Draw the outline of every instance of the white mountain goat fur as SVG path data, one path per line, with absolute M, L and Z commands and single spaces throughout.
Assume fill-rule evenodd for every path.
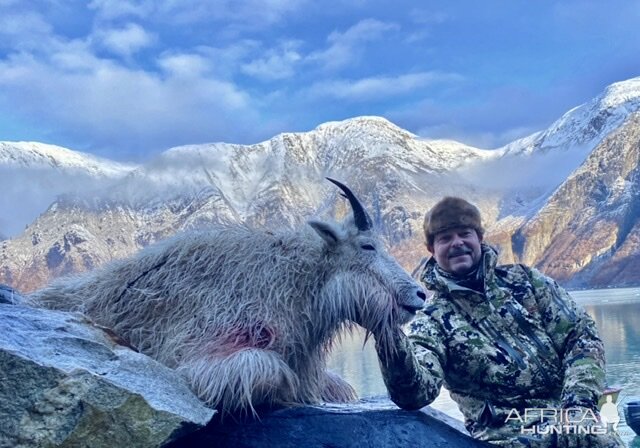
M 325 370 L 325 361 L 333 339 L 343 329 L 357 323 L 376 334 L 376 338 L 389 338 L 392 327 L 407 322 L 424 303 L 425 295 L 421 288 L 385 251 L 381 242 L 372 230 L 369 216 L 346 186 L 332 180 L 346 193 L 354 211 L 354 217 L 340 224 L 315 221 L 297 231 L 268 232 L 237 225 L 216 227 L 208 231 L 185 233 L 144 249 L 131 258 L 113 262 L 107 266 L 81 276 L 64 278 L 30 295 L 27 300 L 35 306 L 82 311 L 98 324 L 109 328 L 139 350 L 183 374 L 196 394 L 212 407 L 228 412 L 255 412 L 255 406 L 353 400 L 356 393 L 345 381 Z

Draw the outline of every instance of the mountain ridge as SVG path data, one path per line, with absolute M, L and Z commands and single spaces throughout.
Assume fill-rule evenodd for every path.
M 640 161 L 635 153 L 640 100 L 640 78 L 617 83 L 591 101 L 573 109 L 554 123 L 571 123 L 529 136 L 529 143 L 549 141 L 553 133 L 558 141 L 579 142 L 556 152 L 543 145 L 529 151 L 483 150 L 452 141 L 423 139 L 381 117 L 368 116 L 321 124 L 312 131 L 280 134 L 254 145 L 218 143 L 172 147 L 148 162 L 122 171 L 123 175 L 103 184 L 102 191 L 65 193 L 20 233 L 0 245 L 0 281 L 27 291 L 36 288 L 59 275 L 85 270 L 131 253 L 175 232 L 222 222 L 240 222 L 259 227 L 296 227 L 310 217 L 341 218 L 349 209 L 332 186 L 323 179 L 328 176 L 345 181 L 370 210 L 393 255 L 410 271 L 426 253 L 421 240 L 423 213 L 444 195 L 460 195 L 476 203 L 484 215 L 488 241 L 500 247 L 503 262 L 524 261 L 574 286 L 604 286 L 613 277 L 625 285 L 640 281 L 624 270 L 623 261 L 637 257 L 640 249 L 633 238 L 640 239 L 640 229 L 633 216 L 638 191 L 635 172 Z M 564 169 L 574 173 L 559 179 L 545 173 L 557 166 L 558 154 L 568 158 Z M 616 222 L 610 210 L 596 206 L 609 200 L 630 211 Z M 617 178 L 609 179 L 600 167 L 625 166 Z M 607 135 L 593 134 L 593 118 L 609 116 L 598 129 Z M 582 161 L 583 142 L 594 145 Z M 577 134 L 566 137 L 567 129 L 573 129 Z M 594 178 L 583 173 L 599 172 Z M 598 238 L 587 238 L 591 230 Z M 535 140 L 546 134 L 547 140 Z
M 29 142 L 21 141 L 17 142 L 1 141 L 0 146 L 0 165 L 4 166 L 39 167 L 46 167 L 67 170 L 81 170 L 96 176 L 118 177 L 135 168 L 137 164 L 118 162 L 55 145 L 36 142 Z

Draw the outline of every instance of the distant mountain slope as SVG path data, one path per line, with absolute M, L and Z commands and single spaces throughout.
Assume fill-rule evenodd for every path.
M 147 164 L 131 171 L 100 196 L 62 197 L 18 236 L 4 243 L 0 251 L 0 282 L 10 283 L 26 291 L 34 288 L 61 274 L 85 270 L 114 258 L 130 254 L 150 243 L 183 229 L 199 227 L 218 222 L 244 222 L 256 226 L 293 228 L 312 216 L 341 216 L 349 210 L 336 188 L 323 178 L 330 176 L 346 181 L 369 208 L 380 230 L 394 247 L 418 237 L 424 210 L 449 190 L 491 203 L 489 216 L 496 214 L 497 198 L 487 199 L 455 177 L 455 169 L 475 161 L 493 157 L 493 153 L 450 142 L 422 140 L 384 119 L 376 117 L 360 117 L 355 119 L 325 124 L 310 132 L 281 134 L 266 142 L 249 146 L 226 144 L 196 145 L 172 148 Z M 398 254 L 410 264 L 423 255 L 424 250 L 407 243 L 408 250 Z
M 110 183 L 123 177 L 137 166 L 133 164 L 122 164 L 57 146 L 30 142 L 0 142 L 0 176 L 3 180 L 0 198 L 0 232 L 9 236 L 15 235 L 47 208 L 59 195 L 85 193 L 92 191 L 103 191 Z
M 565 180 L 586 158 L 596 146 L 615 130 L 632 114 L 640 110 L 640 77 L 615 83 L 607 87 L 604 92 L 593 99 L 570 110 L 544 130 L 513 142 L 497 150 L 502 154 L 497 164 L 491 164 L 507 175 L 505 181 L 516 187 L 520 185 L 535 185 L 555 187 Z
M 100 160 L 93 172 L 94 161 L 62 151 L 53 151 L 66 156 L 50 164 L 47 156 L 28 156 L 23 180 L 34 193 L 44 189 L 46 196 L 65 192 L 20 233 L 0 243 L 0 281 L 26 291 L 36 288 L 57 276 L 88 269 L 126 255 L 181 230 L 208 226 L 213 223 L 240 222 L 263 228 L 289 228 L 303 224 L 309 217 L 340 218 L 350 210 L 334 186 L 323 178 L 330 176 L 346 182 L 363 201 L 393 253 L 409 271 L 427 253 L 423 243 L 422 228 L 423 213 L 444 195 L 461 195 L 478 204 L 484 215 L 488 241 L 501 247 L 502 262 L 524 261 L 574 286 L 640 285 L 636 268 L 640 251 L 640 225 L 638 221 L 638 182 L 640 111 L 640 77 L 612 85 L 596 99 L 569 112 L 548 129 L 498 150 L 481 150 L 451 141 L 421 139 L 381 117 L 359 117 L 339 122 L 325 123 L 306 133 L 283 133 L 265 142 L 248 146 L 220 143 L 172 148 L 142 166 L 116 165 Z M 85 179 L 73 191 L 39 185 L 41 173 L 57 172 L 57 180 Z M 10 174 L 22 169 L 15 160 L 0 167 Z M 20 190 L 12 190 L 14 205 L 20 209 Z
M 33 142 L 0 142 L 0 166 L 7 167 L 37 168 L 41 169 L 52 168 L 57 170 L 76 173 L 81 172 L 97 177 L 120 177 L 133 169 L 137 165 L 119 163 L 58 146 Z
M 534 265 L 558 279 L 566 281 L 573 279 L 573 284 L 595 286 L 640 284 L 640 238 L 640 112 L 631 115 L 621 126 L 602 141 L 579 168 L 558 188 L 539 212 L 516 232 L 515 239 L 525 243 L 514 251 L 519 253 L 523 262 Z
M 640 110 L 640 76 L 628 80 L 615 83 L 607 87 L 604 92 L 588 102 L 574 108 L 566 113 L 545 130 L 515 141 L 499 149 L 506 154 L 524 153 L 529 154 L 536 152 L 547 153 L 553 151 L 571 151 L 582 152 L 585 157 L 591 149 L 625 121 L 630 114 Z

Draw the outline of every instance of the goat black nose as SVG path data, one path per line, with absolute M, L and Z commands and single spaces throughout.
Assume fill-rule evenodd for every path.
M 417 293 L 416 293 L 418 297 L 424 301 L 425 301 L 427 297 L 426 298 L 426 294 L 422 291 L 417 291 Z

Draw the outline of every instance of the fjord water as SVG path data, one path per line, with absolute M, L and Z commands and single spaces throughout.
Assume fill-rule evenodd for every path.
M 589 290 L 571 292 L 572 296 L 588 313 L 595 321 L 605 345 L 607 364 L 607 385 L 621 387 L 622 391 L 617 402 L 621 420 L 618 431 L 625 442 L 634 447 L 640 447 L 640 437 L 636 437 L 632 430 L 624 424 L 623 404 L 634 398 L 640 399 L 640 288 Z M 333 351 L 329 363 L 329 368 L 342 376 L 355 388 L 360 397 L 385 395 L 386 391 L 380 372 L 373 342 L 369 341 L 364 345 L 363 333 L 356 332 L 352 335 L 346 335 Z M 463 419 L 455 404 L 444 389 L 432 406 L 456 418 Z

